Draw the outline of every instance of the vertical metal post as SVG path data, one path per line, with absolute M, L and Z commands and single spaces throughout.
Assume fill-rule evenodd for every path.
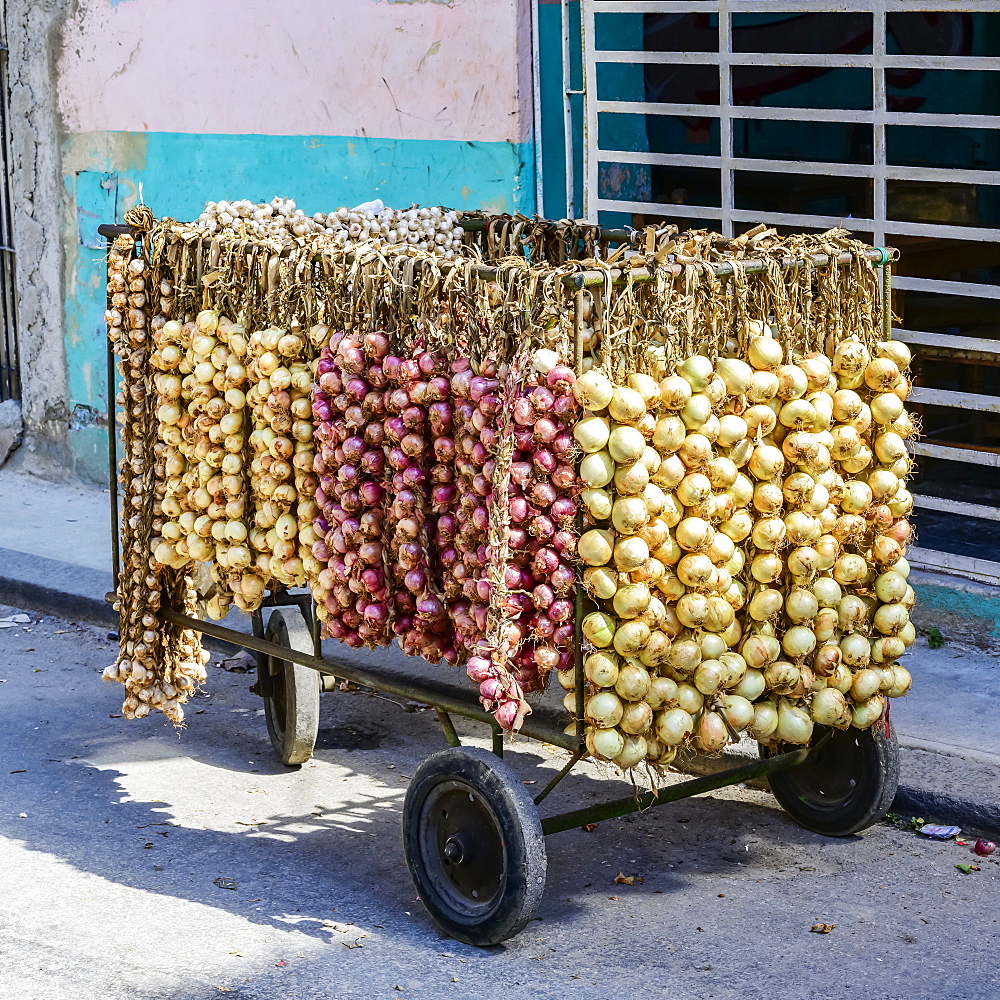
M 118 592 L 120 568 L 118 490 L 116 401 L 117 391 L 117 376 L 114 351 L 109 337 L 107 344 L 107 403 L 109 482 L 111 526 L 111 547 L 114 590 Z
M 600 221 L 596 205 L 599 198 L 598 180 L 599 168 L 598 140 L 599 134 L 597 104 L 598 98 L 596 72 L 596 25 L 593 0 L 581 0 L 581 28 L 583 59 L 583 93 L 584 106 L 583 129 L 583 158 L 584 174 L 582 218 L 595 224 Z
M 576 726 L 576 733 L 581 742 L 584 738 L 585 684 L 583 664 L 583 643 L 582 622 L 584 615 L 584 590 L 579 566 L 577 566 L 574 588 L 574 683 Z M 586 292 L 580 288 L 574 295 L 574 315 L 573 319 L 574 341 L 574 369 L 577 375 L 582 374 L 583 361 L 582 309 Z M 576 529 L 578 538 L 583 529 L 583 513 L 578 503 L 576 515 Z
M 718 27 L 719 57 L 719 117 L 720 139 L 720 188 L 721 226 L 723 235 L 728 238 L 733 236 L 734 183 L 732 163 L 733 151 L 731 57 L 732 53 L 732 16 L 727 0 L 719 0 Z
M 539 12 L 537 0 L 531 0 L 529 23 L 531 35 L 532 63 L 531 75 L 532 80 L 533 116 L 533 137 L 535 149 L 535 214 L 544 218 L 544 167 L 542 151 L 542 119 L 540 68 Z
M 890 340 L 892 336 L 892 314 L 891 291 L 892 265 L 891 260 L 886 260 L 882 267 L 883 310 L 882 315 L 882 331 L 884 340 Z
M 884 246 L 887 214 L 886 143 L 886 132 L 885 119 L 887 107 L 885 75 L 884 66 L 887 46 L 886 11 L 880 3 L 873 6 L 872 42 L 873 150 L 873 195 L 872 216 L 874 223 L 872 240 L 874 246 Z
M 10 187 L 10 140 L 8 136 L 7 79 L 7 49 L 3 34 L 3 5 L 0 1 L 0 401 L 21 398 L 19 359 L 14 240 Z
M 504 754 L 503 735 L 503 730 L 494 720 L 492 723 L 492 751 L 498 758 L 502 759 Z

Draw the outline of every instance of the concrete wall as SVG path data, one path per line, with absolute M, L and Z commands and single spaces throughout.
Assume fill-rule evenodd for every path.
M 429 204 L 532 213 L 535 209 L 529 0 L 184 0 L 7 0 L 12 50 L 12 129 L 21 160 L 16 184 L 28 459 L 99 480 L 106 477 L 102 417 L 106 404 L 103 313 L 103 241 L 95 233 L 99 223 L 121 219 L 141 194 L 156 214 L 191 220 L 209 199 L 292 197 L 309 213 L 381 197 L 388 205 Z

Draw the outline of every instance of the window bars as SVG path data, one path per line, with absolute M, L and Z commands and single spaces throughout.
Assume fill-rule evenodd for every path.
M 917 346 L 928 359 L 961 367 L 951 387 L 936 387 L 930 372 L 910 398 L 923 408 L 926 436 L 912 450 L 938 468 L 934 491 L 950 478 L 971 480 L 1000 465 L 1000 441 L 994 439 L 1000 411 L 1000 334 L 995 316 L 1000 292 L 1000 256 L 992 260 L 1000 219 L 1000 115 L 990 89 L 997 79 L 1000 2 L 935 0 L 582 0 L 585 95 L 583 168 L 585 217 L 603 223 L 614 212 L 720 229 L 727 237 L 756 222 L 815 231 L 843 224 L 877 245 L 902 246 L 904 269 L 913 247 L 934 260 L 932 266 L 894 277 L 897 313 L 906 310 L 896 338 Z M 924 509 L 1000 521 L 996 493 L 987 486 L 956 499 L 922 493 L 914 501 Z M 925 565 L 997 582 L 1000 562 L 917 549 Z M 824 128 L 854 135 L 838 155 L 826 155 L 801 137 Z M 795 107 L 798 85 L 825 75 L 826 91 Z M 962 136 L 976 151 L 967 162 L 950 162 L 947 151 Z M 820 192 L 789 210 L 784 186 Z M 694 179 L 700 191 L 670 190 L 677 176 Z M 913 78 L 927 74 L 923 100 L 914 98 Z M 769 73 L 790 80 L 782 90 L 761 78 Z M 978 317 L 965 323 L 947 317 L 958 312 Z M 822 211 L 823 197 L 842 215 Z M 954 210 L 926 207 L 950 200 Z M 965 263 L 956 265 L 952 253 L 964 253 Z M 981 89 L 979 103 L 966 87 Z

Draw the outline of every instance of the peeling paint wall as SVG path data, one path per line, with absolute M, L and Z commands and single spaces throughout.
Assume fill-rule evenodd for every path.
M 5 0 L 5 33 L 8 45 L 9 122 L 11 134 L 11 185 L 16 263 L 24 441 L 16 456 L 26 469 L 48 475 L 59 475 L 73 467 L 68 431 L 67 361 L 62 342 L 63 292 L 63 253 L 62 240 L 64 212 L 59 159 L 61 131 L 56 110 L 55 58 L 61 46 L 60 32 L 66 0 Z
M 209 199 L 293 197 L 309 213 L 380 197 L 389 205 L 430 204 L 534 212 L 529 0 L 230 0 L 6 0 L 21 37 L 24 81 L 12 117 L 16 143 L 25 145 L 20 185 L 21 251 L 31 262 L 22 280 L 22 337 L 45 345 L 26 363 L 36 391 L 25 390 L 29 442 L 64 468 L 100 481 L 106 476 L 103 413 L 106 404 L 103 242 L 95 232 L 100 222 L 120 220 L 140 193 L 157 214 L 190 220 Z

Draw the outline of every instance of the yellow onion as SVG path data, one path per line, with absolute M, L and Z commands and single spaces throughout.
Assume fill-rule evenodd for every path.
M 870 644 L 868 639 L 859 633 L 850 633 L 842 637 L 840 643 L 843 664 L 853 670 L 859 670 L 866 667 L 870 661 Z
M 751 338 L 747 347 L 747 358 L 751 365 L 757 370 L 772 370 L 782 363 L 784 356 L 783 348 L 777 340 L 764 336 L 757 336 Z
M 615 634 L 615 622 L 612 616 L 600 611 L 595 611 L 587 615 L 582 622 L 582 630 L 585 638 L 593 645 L 599 648 L 605 648 L 611 645 Z
M 675 610 L 678 618 L 685 627 L 692 628 L 700 628 L 704 626 L 709 614 L 709 608 L 707 599 L 704 595 L 697 593 L 687 593 L 677 603 Z
M 786 654 L 796 660 L 801 660 L 815 649 L 816 643 L 816 637 L 811 629 L 803 625 L 794 625 L 787 629 L 781 641 L 782 647 Z
M 618 728 L 625 733 L 634 736 L 640 736 L 649 729 L 653 721 L 653 711 L 649 705 L 644 702 L 640 701 L 631 703 L 625 706 Z M 615 760 L 622 766 L 634 766 L 631 764 L 625 765 L 620 763 L 619 757 Z M 642 756 L 645 757 L 645 748 Z
M 628 573 L 642 566 L 650 557 L 648 545 L 643 539 L 637 536 L 620 537 L 614 545 L 613 555 L 616 568 L 621 572 Z
M 605 529 L 591 529 L 581 536 L 578 543 L 578 553 L 582 561 L 589 566 L 603 566 L 611 560 L 614 550 L 615 535 L 612 531 Z
M 653 677 L 651 681 L 647 692 L 644 697 L 646 702 L 654 711 L 666 708 L 670 708 L 676 705 L 677 685 L 675 681 L 666 677 Z
M 765 517 L 756 522 L 751 533 L 751 538 L 756 548 L 762 551 L 772 551 L 778 548 L 784 543 L 786 535 L 786 524 L 782 519 L 774 517 Z
M 582 482 L 588 486 L 598 488 L 608 485 L 615 476 L 616 466 L 609 453 L 604 450 L 585 455 L 579 466 L 579 476 Z
M 588 679 L 597 687 L 611 687 L 615 685 L 619 675 L 619 659 L 614 653 L 599 650 L 589 654 L 584 661 L 584 670 Z M 560 673 L 568 673 L 567 670 Z
M 635 496 L 641 494 L 650 481 L 650 474 L 645 464 L 641 460 L 629 465 L 618 466 L 613 476 L 614 488 L 621 496 Z
M 764 622 L 779 614 L 784 604 L 784 599 L 780 591 L 772 589 L 762 589 L 750 600 L 747 611 L 750 617 L 757 621 Z
M 602 691 L 590 697 L 586 703 L 585 710 L 587 721 L 600 728 L 612 728 L 618 725 L 624 710 L 624 706 L 620 698 L 612 691 Z
M 777 581 L 784 573 L 784 562 L 776 552 L 761 552 L 753 558 L 750 568 L 751 575 L 757 582 L 767 584 Z
M 762 671 L 754 669 L 748 669 L 742 678 L 733 690 L 734 694 L 753 702 L 763 694 L 766 688 L 766 684 Z
M 680 410 L 690 398 L 693 392 L 691 384 L 680 375 L 670 375 L 659 382 L 660 398 L 663 406 L 669 410 Z
M 777 712 L 777 724 L 776 735 L 780 741 L 795 744 L 807 744 L 812 736 L 813 722 L 806 710 L 783 698 L 778 701 Z
M 839 728 L 845 728 L 850 724 L 851 714 L 847 700 L 842 693 L 835 688 L 826 687 L 814 693 L 810 709 L 811 717 L 817 724 Z
M 751 533 L 753 526 L 753 521 L 749 514 L 746 510 L 737 510 L 730 518 L 719 525 L 719 531 L 723 533 L 735 543 L 742 541 Z
M 657 420 L 654 429 L 652 440 L 653 446 L 663 455 L 672 454 L 680 448 L 687 436 L 687 429 L 680 417 L 673 415 L 668 415 Z
M 748 463 L 748 467 L 752 475 L 759 480 L 769 480 L 780 474 L 784 466 L 784 457 L 781 450 L 771 445 L 762 444 L 755 448 Z
M 697 666 L 701 662 L 702 654 L 698 643 L 691 639 L 687 638 L 674 641 L 666 655 L 665 662 L 683 676 L 689 675 Z
M 654 730 L 658 739 L 667 746 L 677 746 L 691 737 L 694 732 L 694 720 L 691 714 L 679 708 L 673 708 L 655 715 Z
M 607 600 L 614 596 L 618 588 L 617 573 L 605 565 L 598 567 L 589 567 L 583 571 L 583 581 L 587 592 L 600 599 Z
M 581 492 L 580 497 L 590 514 L 597 520 L 604 520 L 611 516 L 613 504 L 612 496 L 606 490 L 597 488 L 586 488 Z
M 833 567 L 834 579 L 843 586 L 855 586 L 864 582 L 868 572 L 868 566 L 863 557 L 850 553 L 839 556 Z
M 719 418 L 719 432 L 716 442 L 720 447 L 729 448 L 748 436 L 749 430 L 746 420 L 741 416 L 734 414 L 725 414 Z
M 881 696 L 877 695 L 867 700 L 856 704 L 852 709 L 852 725 L 862 730 L 870 727 L 881 718 L 886 703 Z
M 684 360 L 678 369 L 678 374 L 690 384 L 695 393 L 701 392 L 708 384 L 715 371 L 710 360 L 704 356 L 694 355 Z
M 672 455 L 662 460 L 658 469 L 651 477 L 651 481 L 664 489 L 671 490 L 682 480 L 687 473 L 687 468 L 678 455 Z
M 887 692 L 888 697 L 893 698 L 900 697 L 906 694 L 909 690 L 912 682 L 912 677 L 907 669 L 895 664 L 892 668 L 894 675 L 894 684 Z
M 593 756 L 609 760 L 615 759 L 622 751 L 624 747 L 624 737 L 616 728 L 599 728 L 588 731 L 586 735 L 586 744 L 589 751 Z
M 651 634 L 649 626 L 640 621 L 633 620 L 621 623 L 614 633 L 613 644 L 616 651 L 624 657 L 632 657 L 641 651 Z
M 754 706 L 754 718 L 749 728 L 750 735 L 759 742 L 767 742 L 772 738 L 777 728 L 778 720 L 777 707 L 771 700 L 757 702 Z
M 758 433 L 762 436 L 767 436 L 773 432 L 777 424 L 777 415 L 771 407 L 763 403 L 758 403 L 748 408 L 743 414 L 743 419 L 748 429 L 748 434 L 752 436 Z
M 729 742 L 729 732 L 722 718 L 717 712 L 707 711 L 696 722 L 694 742 L 699 749 L 706 753 L 722 751 Z

